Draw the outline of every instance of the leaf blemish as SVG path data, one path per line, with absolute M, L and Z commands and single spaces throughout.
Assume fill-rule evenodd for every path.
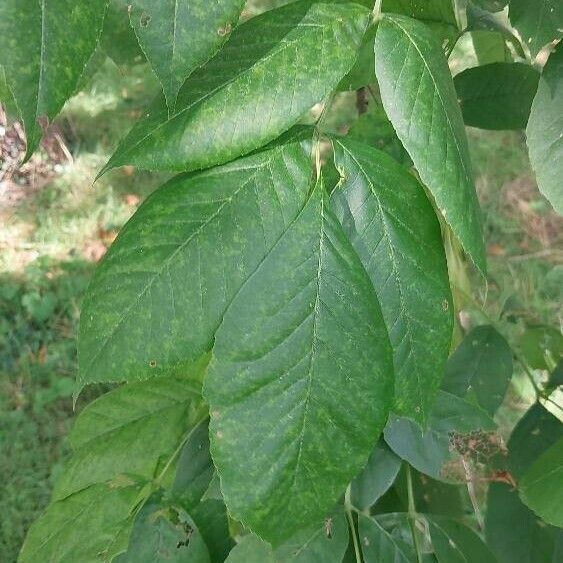
M 143 11 L 140 17 L 140 26 L 144 28 L 146 28 L 149 24 L 151 20 L 152 19 L 150 15 Z
M 217 31 L 217 34 L 222 37 L 223 37 L 227 35 L 231 32 L 232 28 L 231 22 L 227 22 L 224 26 L 220 27 Z
M 156 367 L 157 363 L 155 360 L 150 360 L 149 362 L 149 366 L 152 368 Z

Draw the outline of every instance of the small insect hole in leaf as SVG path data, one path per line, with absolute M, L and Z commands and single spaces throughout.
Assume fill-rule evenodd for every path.
M 448 311 L 449 307 L 449 304 L 447 300 L 444 300 L 442 303 L 442 307 L 444 311 Z
M 227 22 L 224 26 L 220 27 L 217 31 L 217 34 L 222 37 L 223 37 L 227 35 L 231 32 L 232 28 L 231 22 Z
M 150 360 L 149 362 L 149 366 L 152 368 L 156 367 L 157 363 L 155 360 Z
M 152 19 L 150 15 L 143 11 L 140 17 L 140 26 L 144 28 L 146 28 L 149 24 L 151 20 Z

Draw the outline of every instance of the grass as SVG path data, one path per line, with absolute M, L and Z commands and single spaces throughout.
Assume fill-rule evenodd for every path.
M 28 185 L 22 196 L 2 217 L 0 272 L 0 468 L 2 479 L 0 495 L 0 561 L 14 562 L 27 528 L 49 500 L 50 490 L 67 453 L 64 440 L 73 416 L 71 396 L 76 366 L 75 342 L 80 306 L 80 302 L 97 261 L 141 200 L 166 179 L 167 175 L 138 172 L 129 167 L 111 172 L 92 186 L 93 179 L 121 137 L 156 91 L 156 84 L 146 66 L 138 65 L 126 74 L 107 60 L 78 96 L 69 102 L 57 122 L 73 157 L 57 163 L 44 186 Z M 560 327 L 563 268 L 560 249 L 561 224 L 536 189 L 527 159 L 522 133 L 468 131 L 480 198 L 483 205 L 490 271 L 488 285 L 474 279 L 477 299 L 485 302 L 488 314 L 499 321 L 513 344 L 530 324 L 545 324 Z M 508 405 L 499 415 L 504 426 L 509 428 L 530 399 L 530 387 L 520 372 L 514 381 Z M 98 393 L 94 388 L 79 400 L 78 410 Z M 346 124 L 343 111 L 332 122 L 336 129 Z

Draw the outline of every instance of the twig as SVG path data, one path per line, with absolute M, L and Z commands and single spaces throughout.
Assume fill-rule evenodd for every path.
M 362 558 L 355 525 L 353 518 L 352 511 L 353 508 L 350 499 L 351 490 L 351 486 L 349 484 L 345 493 L 344 506 L 350 529 L 352 537 L 356 561 L 358 563 L 362 563 Z
M 417 563 L 422 563 L 423 559 L 418 537 L 417 528 L 417 516 L 415 503 L 413 489 L 411 467 L 407 462 L 406 467 L 407 482 L 408 504 L 408 518 L 417 559 Z

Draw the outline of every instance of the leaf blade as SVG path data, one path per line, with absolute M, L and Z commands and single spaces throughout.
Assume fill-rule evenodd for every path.
M 485 275 L 486 263 L 479 207 L 475 190 L 467 141 L 461 113 L 448 67 L 440 46 L 427 28 L 422 24 L 407 17 L 387 15 L 379 24 L 375 45 L 375 64 L 383 105 L 401 141 L 409 153 L 423 182 L 431 192 L 441 213 L 481 273 Z
M 270 541 L 279 543 L 303 526 L 313 523 L 328 513 L 350 480 L 366 462 L 383 424 L 391 397 L 392 362 L 385 328 L 367 275 L 333 215 L 319 183 L 304 209 L 263 264 L 262 269 L 246 284 L 230 307 L 216 336 L 213 360 L 204 385 L 204 396 L 210 404 L 211 416 L 210 430 L 212 455 L 220 476 L 226 504 L 234 515 L 252 530 Z
M 387 155 L 361 144 L 346 140 L 335 140 L 335 161 L 343 176 L 340 186 L 333 192 L 332 197 L 338 217 L 369 275 L 378 296 L 394 352 L 395 378 L 395 414 L 410 416 L 423 423 L 427 419 L 442 377 L 443 370 L 449 351 L 453 326 L 453 308 L 447 267 L 439 223 L 423 189 L 410 174 Z

